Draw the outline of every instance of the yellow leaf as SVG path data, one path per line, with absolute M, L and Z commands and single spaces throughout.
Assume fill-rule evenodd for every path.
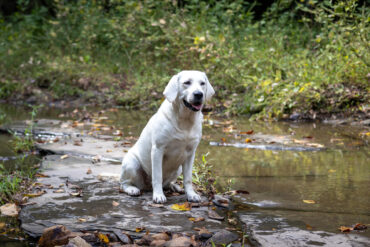
M 246 138 L 245 141 L 245 143 L 249 143 L 253 141 L 249 138 Z
M 99 233 L 98 234 L 98 238 L 99 238 L 101 242 L 106 243 L 106 244 L 109 243 L 109 239 L 108 238 L 105 234 Z
M 28 194 L 25 194 L 24 196 L 33 198 L 31 197 L 37 197 L 42 195 L 47 192 L 43 191 L 40 191 L 40 192 Z
M 206 220 L 202 217 L 193 218 L 195 217 L 193 217 L 188 218 L 188 220 L 194 222 L 198 222 Z
M 191 206 L 190 203 L 186 202 L 182 204 L 174 204 L 170 207 L 173 209 L 179 211 L 187 211 L 191 210 Z
M 141 231 L 145 230 L 145 227 L 138 227 L 134 230 L 138 233 L 139 232 L 143 232 Z
M 317 203 L 313 200 L 303 200 L 304 203 L 310 204 L 314 204 Z

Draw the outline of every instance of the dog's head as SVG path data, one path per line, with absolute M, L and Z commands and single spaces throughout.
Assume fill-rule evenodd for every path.
M 215 92 L 213 88 L 209 82 L 207 77 L 204 72 L 196 71 L 183 71 L 173 76 L 168 84 L 165 89 L 163 93 L 167 100 L 171 103 L 178 100 L 184 104 L 188 108 L 193 111 L 199 111 L 207 100 L 211 98 Z

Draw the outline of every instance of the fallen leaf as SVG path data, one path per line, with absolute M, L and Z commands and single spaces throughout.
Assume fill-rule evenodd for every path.
M 62 189 L 59 189 L 52 192 L 57 193 L 64 193 L 66 191 Z
M 112 150 L 106 150 L 106 152 L 112 152 Z
M 303 200 L 304 203 L 310 204 L 314 204 L 317 203 L 313 200 Z
M 249 143 L 253 141 L 249 138 L 246 138 L 245 141 L 245 143 Z
M 135 232 L 139 233 L 140 232 L 144 231 L 145 229 L 145 227 L 137 227 L 135 230 Z
M 113 135 L 116 136 L 123 136 L 123 135 L 122 131 L 118 130 L 117 129 L 114 133 L 113 131 Z
M 109 240 L 107 236 L 108 235 L 106 235 L 102 233 L 98 233 L 98 237 L 100 241 L 106 244 L 110 243 L 109 242 Z
M 198 222 L 203 221 L 206 219 L 202 217 L 193 218 L 195 217 L 191 217 L 187 219 L 190 221 L 194 222 Z
M 306 229 L 308 230 L 312 230 L 313 229 L 311 225 L 307 224 L 306 225 Z
M 237 219 L 235 218 L 229 218 L 228 221 L 228 223 L 235 226 L 236 224 L 237 226 Z
M 24 194 L 24 196 L 34 198 L 32 197 L 37 197 L 42 195 L 46 193 L 47 192 L 43 190 L 41 191 L 40 191 L 36 193 Z
M 187 211 L 191 210 L 191 204 L 188 202 L 186 202 L 182 204 L 174 204 L 170 207 L 173 209 L 179 211 Z
M 152 207 L 158 208 L 162 208 L 165 206 L 163 204 L 151 203 L 147 204 Z
M 254 133 L 254 131 L 253 130 L 249 130 L 249 131 L 240 132 L 241 135 L 246 135 L 244 134 L 250 135 Z
M 37 173 L 36 172 L 35 177 L 45 177 L 43 178 L 48 177 L 49 177 L 49 176 L 41 173 Z
M 6 224 L 4 222 L 0 222 L 0 229 L 1 231 L 4 227 L 5 229 Z
M 250 194 L 248 191 L 244 190 L 233 190 L 226 193 L 229 194 L 234 195 L 239 194 Z
M 69 157 L 70 156 L 66 154 L 62 156 L 59 158 L 63 160 L 65 159 Z
M 69 194 L 76 197 L 82 197 L 83 195 L 82 190 L 77 191 L 79 192 L 73 192 Z
M 116 207 L 120 205 L 118 202 L 114 201 L 113 200 L 112 204 L 115 208 Z
M 363 230 L 367 229 L 367 226 L 363 224 L 359 223 L 358 223 L 352 228 L 355 230 Z
M 79 222 L 83 222 L 81 223 L 88 221 L 86 219 L 82 218 L 78 218 L 77 221 Z
M 353 230 L 354 229 L 349 227 L 343 226 L 342 226 L 338 229 L 342 232 L 349 232 Z
M 226 138 L 221 138 L 221 142 L 224 142 L 222 143 L 226 142 Z
M 82 146 L 82 144 L 79 140 L 75 140 L 73 145 L 78 146 Z
M 87 174 L 91 174 L 92 172 L 91 168 L 88 168 L 87 172 L 85 173 Z

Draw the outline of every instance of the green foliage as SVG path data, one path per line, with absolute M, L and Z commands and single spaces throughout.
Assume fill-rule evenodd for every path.
M 33 150 L 35 146 L 34 138 L 33 137 L 33 133 L 34 121 L 38 111 L 38 109 L 43 106 L 39 105 L 41 106 L 29 106 L 32 108 L 31 115 L 31 119 L 29 122 L 29 124 L 25 130 L 21 135 L 19 135 L 15 132 L 11 133 L 13 134 L 13 139 L 11 140 L 14 151 L 14 152 L 18 153 L 25 152 L 29 152 Z
M 13 200 L 14 195 L 21 191 L 27 190 L 30 182 L 33 178 L 37 170 L 30 168 L 24 168 L 17 170 L 11 172 L 4 168 L 4 164 L 0 164 L 0 205 L 8 202 Z M 24 158 L 22 158 L 17 160 L 18 165 L 24 162 Z
M 210 165 L 206 159 L 209 153 L 207 153 L 202 155 L 202 159 L 201 162 L 195 162 L 193 166 L 193 172 L 192 181 L 197 187 L 197 189 L 202 191 L 207 195 L 211 194 L 215 192 L 215 190 L 214 186 L 216 181 L 215 182 L 214 174 L 212 171 L 212 165 Z
M 359 1 L 275 1 L 259 20 L 254 20 L 254 4 L 243 1 L 188 1 L 182 6 L 176 1 L 135 0 L 81 1 L 53 1 L 54 17 L 50 16 L 45 8 L 34 8 L 30 14 L 14 14 L 10 20 L 0 20 L 0 98 L 10 98 L 16 91 L 28 95 L 30 88 L 36 87 L 49 91 L 54 99 L 63 99 L 97 94 L 109 100 L 132 107 L 139 107 L 150 102 L 155 106 L 160 103 L 163 88 L 173 74 L 183 69 L 198 69 L 206 72 L 217 91 L 217 101 L 226 106 L 228 111 L 235 114 L 251 114 L 258 113 L 258 117 L 281 117 L 296 110 L 304 112 L 321 109 L 332 112 L 364 102 L 369 88 L 366 77 L 369 69 L 369 8 L 357 5 Z M 342 94 L 353 88 L 359 92 L 357 96 L 350 93 L 340 99 Z

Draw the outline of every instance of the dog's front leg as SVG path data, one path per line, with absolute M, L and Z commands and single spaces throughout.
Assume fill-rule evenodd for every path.
M 188 201 L 193 202 L 197 202 L 201 201 L 201 197 L 194 191 L 192 184 L 192 168 L 194 160 L 195 154 L 195 150 L 193 151 L 191 155 L 185 162 L 183 165 L 183 181 L 185 192 L 187 196 Z
M 166 202 L 166 198 L 163 192 L 163 176 L 162 171 L 163 173 L 162 167 L 163 155 L 164 151 L 163 148 L 160 148 L 153 144 L 151 152 L 152 170 L 152 179 L 153 197 L 153 201 L 156 203 L 162 203 Z

